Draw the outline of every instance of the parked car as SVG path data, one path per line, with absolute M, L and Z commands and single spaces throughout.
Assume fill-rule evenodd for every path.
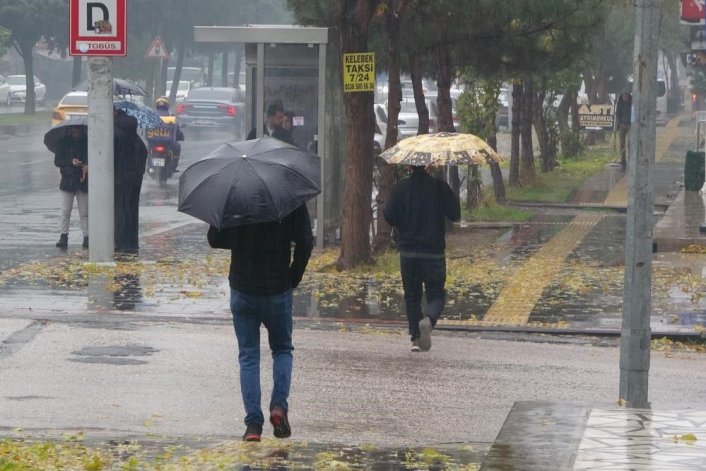
M 4 76 L 0 75 L 0 103 L 4 104 L 4 105 L 9 107 L 11 104 L 11 93 L 10 85 L 7 80 Z
M 87 92 L 83 91 L 73 91 L 66 94 L 61 100 L 54 110 L 52 116 L 52 124 L 55 125 L 73 116 L 88 115 L 88 103 Z
M 417 135 L 419 122 L 419 117 L 414 100 L 404 100 L 400 103 L 401 107 L 398 120 L 399 128 L 399 135 L 401 139 Z M 433 133 L 437 132 L 438 107 L 435 100 L 426 99 L 426 105 L 429 111 L 429 132 Z
M 204 87 L 192 89 L 182 103 L 178 104 L 176 110 L 178 121 L 182 127 L 198 129 L 204 128 L 217 129 L 232 131 L 239 138 L 244 136 L 245 114 L 245 96 L 238 88 L 220 87 Z
M 11 75 L 7 77 L 7 82 L 9 83 L 12 95 L 10 100 L 13 102 L 20 102 L 24 103 L 26 100 L 26 75 Z M 46 87 L 36 76 L 34 76 L 35 98 L 35 103 L 45 106 Z
M 187 81 L 179 81 L 176 97 L 176 103 L 181 103 L 185 99 L 189 92 L 192 88 L 191 82 Z M 173 82 L 168 80 L 166 83 L 166 92 L 168 96 L 171 92 Z

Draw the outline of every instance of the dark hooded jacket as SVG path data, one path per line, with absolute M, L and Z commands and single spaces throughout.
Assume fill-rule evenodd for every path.
M 84 134 L 78 139 L 71 138 L 68 134 L 58 141 L 54 161 L 55 165 L 60 168 L 61 177 L 60 186 L 61 191 L 73 192 L 77 191 L 88 192 L 88 180 L 87 176 L 81 182 L 82 171 L 81 167 L 76 167 L 71 164 L 74 158 L 88 164 L 88 145 L 87 138 Z
M 629 126 L 631 124 L 632 102 L 632 96 L 627 92 L 624 91 L 618 98 L 616 109 L 616 122 L 619 126 L 621 124 Z M 626 101 L 623 100 L 622 95 L 628 93 L 629 99 Z

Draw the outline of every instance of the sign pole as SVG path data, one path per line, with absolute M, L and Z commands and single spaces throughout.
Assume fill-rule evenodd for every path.
M 652 266 L 653 186 L 653 170 L 655 158 L 657 66 L 660 29 L 660 17 L 659 0 L 637 0 L 636 7 L 634 58 L 634 68 L 632 124 L 630 134 L 629 183 L 626 238 L 623 312 L 621 333 L 619 398 L 625 400 L 628 407 L 648 407 L 648 383 L 650 364 L 651 332 L 650 323 Z
M 112 57 L 88 57 L 88 142 L 89 164 L 89 231 L 90 237 L 89 262 L 106 263 L 114 262 L 114 155 L 113 138 L 114 134 L 113 121 L 113 92 Z

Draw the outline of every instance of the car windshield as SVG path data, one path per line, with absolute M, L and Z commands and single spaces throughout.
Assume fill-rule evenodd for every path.
M 232 93 L 227 90 L 198 89 L 194 89 L 189 94 L 189 99 L 200 99 L 211 100 L 230 101 Z
M 87 95 L 70 95 L 64 97 L 61 102 L 61 105 L 80 105 L 87 106 Z
M 11 76 L 6 78 L 9 84 L 14 85 L 26 85 L 26 81 L 25 76 Z

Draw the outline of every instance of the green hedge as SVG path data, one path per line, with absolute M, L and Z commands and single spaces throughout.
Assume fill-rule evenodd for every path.
M 704 152 L 687 151 L 684 170 L 684 186 L 687 191 L 697 191 L 702 188 L 704 181 Z

